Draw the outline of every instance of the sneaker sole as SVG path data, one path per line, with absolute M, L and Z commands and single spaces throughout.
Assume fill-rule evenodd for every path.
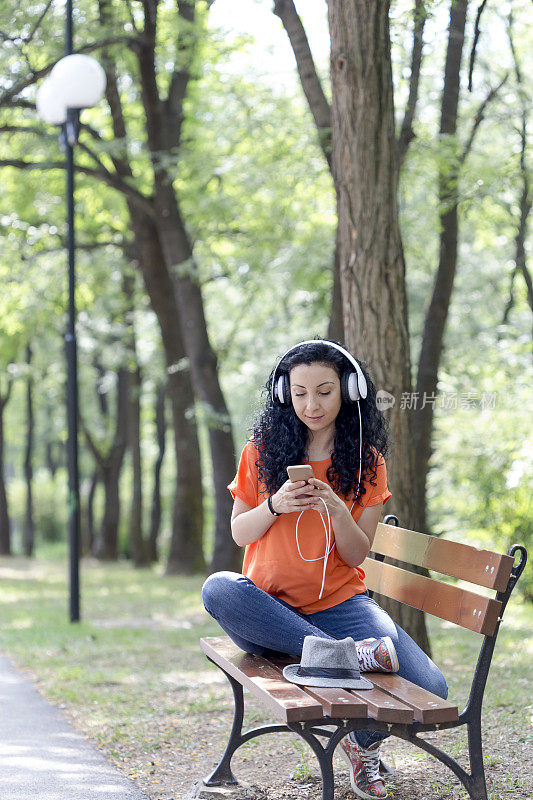
M 385 642 L 388 649 L 391 660 L 391 664 L 392 668 L 391 672 L 397 672 L 399 669 L 399 663 L 396 651 L 393 643 L 390 637 L 386 636 L 381 638 Z

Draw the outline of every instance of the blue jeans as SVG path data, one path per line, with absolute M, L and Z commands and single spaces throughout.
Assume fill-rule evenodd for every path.
M 300 656 L 305 636 L 310 635 L 326 638 L 340 639 L 350 636 L 356 641 L 371 637 L 389 636 L 393 641 L 399 661 L 399 675 L 417 685 L 445 699 L 449 692 L 444 677 L 438 668 L 411 638 L 367 593 L 359 594 L 328 609 L 304 615 L 285 602 L 263 591 L 244 575 L 231 572 L 218 572 L 206 579 L 202 591 L 202 600 L 207 611 L 242 650 L 263 656 L 271 651 Z M 380 731 L 355 731 L 355 739 L 364 749 L 387 736 Z

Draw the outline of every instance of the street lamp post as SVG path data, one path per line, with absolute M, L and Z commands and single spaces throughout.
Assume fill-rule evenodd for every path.
M 80 514 L 78 452 L 78 395 L 75 288 L 75 233 L 74 178 L 74 147 L 77 141 L 80 109 L 95 105 L 104 94 L 106 81 L 104 70 L 94 59 L 84 55 L 72 55 L 72 0 L 67 0 L 66 7 L 67 12 L 65 57 L 55 65 L 49 78 L 44 81 L 37 94 L 37 112 L 46 122 L 61 126 L 59 141 L 66 158 L 67 240 L 68 268 L 68 320 L 65 341 L 67 372 L 68 466 L 69 483 L 68 502 L 69 563 L 70 583 L 70 622 L 80 621 L 79 561 L 80 543 Z

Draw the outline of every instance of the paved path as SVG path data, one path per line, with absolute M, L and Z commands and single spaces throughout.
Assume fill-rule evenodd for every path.
M 147 800 L 146 795 L 112 766 L 95 747 L 82 736 L 60 715 L 59 711 L 42 697 L 29 679 L 17 671 L 7 659 L 0 655 L 0 800 Z

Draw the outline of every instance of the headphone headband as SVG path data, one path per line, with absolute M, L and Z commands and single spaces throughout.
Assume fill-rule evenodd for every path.
M 366 398 L 367 394 L 367 385 L 365 377 L 359 365 L 353 355 L 341 346 L 336 343 L 326 340 L 315 339 L 311 340 L 305 340 L 298 343 L 287 350 L 279 360 L 273 372 L 271 388 L 271 396 L 273 403 L 276 399 L 277 389 L 276 375 L 280 365 L 284 358 L 291 352 L 302 345 L 311 344 L 324 344 L 336 350 L 345 356 L 353 366 L 355 371 L 356 387 L 356 391 L 361 398 Z

